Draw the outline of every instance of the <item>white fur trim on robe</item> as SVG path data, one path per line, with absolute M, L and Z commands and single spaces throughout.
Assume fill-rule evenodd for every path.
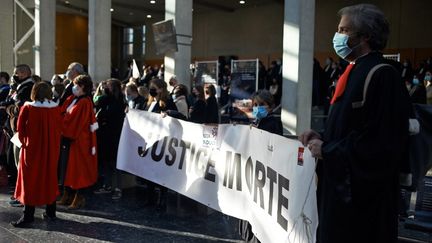
M 45 100 L 44 102 L 36 101 L 30 102 L 26 102 L 24 103 L 30 105 L 34 107 L 49 108 L 53 108 L 58 106 L 58 103 L 57 103 L 53 101 Z
M 92 155 L 96 155 L 96 148 L 93 146 L 91 150 Z
M 410 135 L 415 135 L 419 133 L 420 131 L 420 125 L 417 119 L 409 119 L 409 131 Z
M 98 123 L 96 122 L 90 125 L 90 130 L 91 132 L 95 132 L 99 127 L 98 128 Z

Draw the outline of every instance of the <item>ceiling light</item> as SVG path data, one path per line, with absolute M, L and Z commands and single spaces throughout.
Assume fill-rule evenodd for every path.
M 109 10 L 112 12 L 114 12 L 114 9 L 112 8 Z
M 246 1 L 242 0 L 238 2 L 241 4 L 245 4 L 245 2 Z
M 69 1 L 65 1 L 65 4 L 70 4 L 70 2 Z
M 151 0 L 150 2 L 151 4 L 155 4 L 157 2 L 155 0 Z
M 151 15 L 147 15 L 147 18 L 152 18 L 152 16 Z

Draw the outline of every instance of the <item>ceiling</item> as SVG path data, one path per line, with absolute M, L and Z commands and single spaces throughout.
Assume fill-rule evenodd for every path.
M 122 26 L 128 26 L 141 25 L 145 24 L 148 20 L 153 20 L 150 22 L 160 21 L 164 19 L 165 11 L 165 0 L 154 0 L 154 4 L 149 0 L 131 0 L 127 1 L 121 0 L 111 0 L 112 4 L 112 23 Z M 193 10 L 195 14 L 208 13 L 216 11 L 227 12 L 234 12 L 239 9 L 244 8 L 256 7 L 262 5 L 277 2 L 283 7 L 284 0 L 245 0 L 245 4 L 240 4 L 238 0 L 193 0 Z M 57 11 L 74 14 L 87 15 L 89 2 L 88 0 L 57 0 Z M 151 18 L 146 17 L 151 14 Z

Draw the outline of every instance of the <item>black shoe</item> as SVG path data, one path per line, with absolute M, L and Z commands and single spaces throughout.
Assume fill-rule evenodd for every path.
M 25 205 L 21 204 L 21 202 L 16 199 L 12 199 L 14 200 L 9 201 L 10 206 L 15 207 L 22 207 Z
M 17 228 L 28 228 L 34 220 L 35 219 L 25 219 L 25 218 L 23 215 L 18 221 L 14 221 L 10 222 L 11 225 Z
M 45 211 L 42 215 L 42 218 L 47 221 L 50 222 L 52 222 L 56 220 L 58 218 L 54 215 L 55 216 L 49 216 Z

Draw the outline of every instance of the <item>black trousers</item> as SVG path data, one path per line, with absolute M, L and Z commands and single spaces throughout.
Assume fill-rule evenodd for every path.
M 25 205 L 23 211 L 25 220 L 34 220 L 35 206 L 27 205 Z M 52 202 L 54 203 L 48 204 L 46 206 L 46 211 L 47 216 L 51 217 L 55 217 L 56 215 L 56 201 Z
M 64 185 L 64 182 L 66 174 L 67 165 L 69 154 L 70 144 L 70 140 L 66 138 L 62 137 L 60 146 L 60 152 L 58 166 L 58 181 L 59 185 Z

